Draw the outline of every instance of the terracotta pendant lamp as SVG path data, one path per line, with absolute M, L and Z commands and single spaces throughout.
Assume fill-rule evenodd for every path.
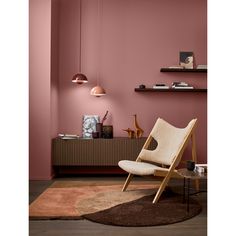
M 98 97 L 106 95 L 106 92 L 104 88 L 100 86 L 98 82 L 99 82 L 100 73 L 101 51 L 102 51 L 101 48 L 102 44 L 101 40 L 101 36 L 102 32 L 101 33 L 102 27 L 101 28 L 102 20 L 102 16 L 101 11 L 102 9 L 100 1 L 102 1 L 103 0 L 98 0 L 98 22 L 99 26 L 97 27 L 98 31 L 98 36 L 99 40 L 98 47 L 98 66 L 97 81 L 97 85 L 91 89 L 90 95 Z
M 79 55 L 79 66 L 80 64 L 79 70 L 80 72 L 76 74 L 72 77 L 72 81 L 73 83 L 82 84 L 87 83 L 88 81 L 87 77 L 82 73 L 81 72 L 81 37 L 82 39 L 81 35 L 82 29 L 81 31 L 82 24 L 81 22 L 82 18 L 81 13 L 82 15 L 82 9 L 81 11 L 82 3 L 81 4 L 82 0 L 80 0 L 80 35 L 79 46 L 80 50 Z
M 106 93 L 105 89 L 98 85 L 92 88 L 90 94 L 91 92 L 91 95 L 98 97 L 105 95 L 106 95 Z

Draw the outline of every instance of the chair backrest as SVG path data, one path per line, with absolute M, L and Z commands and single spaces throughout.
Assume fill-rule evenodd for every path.
M 144 161 L 148 161 L 161 164 L 167 165 L 171 165 L 172 163 L 179 154 L 183 155 L 182 154 L 186 146 L 186 142 L 189 140 L 190 136 L 193 131 L 196 124 L 197 119 L 191 120 L 188 125 L 184 128 L 177 128 L 173 126 L 164 120 L 160 118 L 158 118 L 148 138 L 153 137 L 157 142 L 157 146 L 155 150 L 148 150 L 143 148 L 140 153 L 138 157 L 139 158 Z

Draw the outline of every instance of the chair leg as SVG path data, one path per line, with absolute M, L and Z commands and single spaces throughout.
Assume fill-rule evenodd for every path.
M 160 197 L 167 185 L 170 177 L 170 174 L 168 174 L 163 180 L 154 198 L 152 203 L 157 203 Z
M 128 176 L 122 189 L 122 192 L 124 192 L 127 188 L 133 176 L 134 175 L 130 173 Z

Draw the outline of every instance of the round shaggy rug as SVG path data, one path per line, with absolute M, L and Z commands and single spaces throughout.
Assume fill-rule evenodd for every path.
M 201 212 L 201 207 L 197 201 L 191 198 L 190 197 L 189 213 L 187 210 L 186 203 L 182 203 L 182 196 L 172 192 L 164 192 L 161 198 L 157 204 L 152 204 L 152 202 L 154 195 L 145 196 L 135 200 L 117 205 L 105 210 L 99 211 L 92 213 L 83 215 L 84 218 L 95 222 L 104 224 L 108 225 L 125 226 L 153 226 L 170 224 L 180 222 L 191 218 L 195 216 Z M 95 196 L 93 205 L 96 205 L 96 203 L 106 199 L 107 199 L 105 195 Z

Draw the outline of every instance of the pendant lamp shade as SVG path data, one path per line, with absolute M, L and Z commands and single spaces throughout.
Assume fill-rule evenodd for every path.
M 77 73 L 79 74 L 75 74 L 72 79 L 72 81 L 73 83 L 82 84 L 89 82 L 88 81 L 87 77 L 83 74 L 81 73 Z
M 105 95 L 106 95 L 106 91 L 102 87 L 97 85 L 97 87 L 96 85 L 93 89 L 92 87 L 90 94 L 94 96 L 99 97 Z

